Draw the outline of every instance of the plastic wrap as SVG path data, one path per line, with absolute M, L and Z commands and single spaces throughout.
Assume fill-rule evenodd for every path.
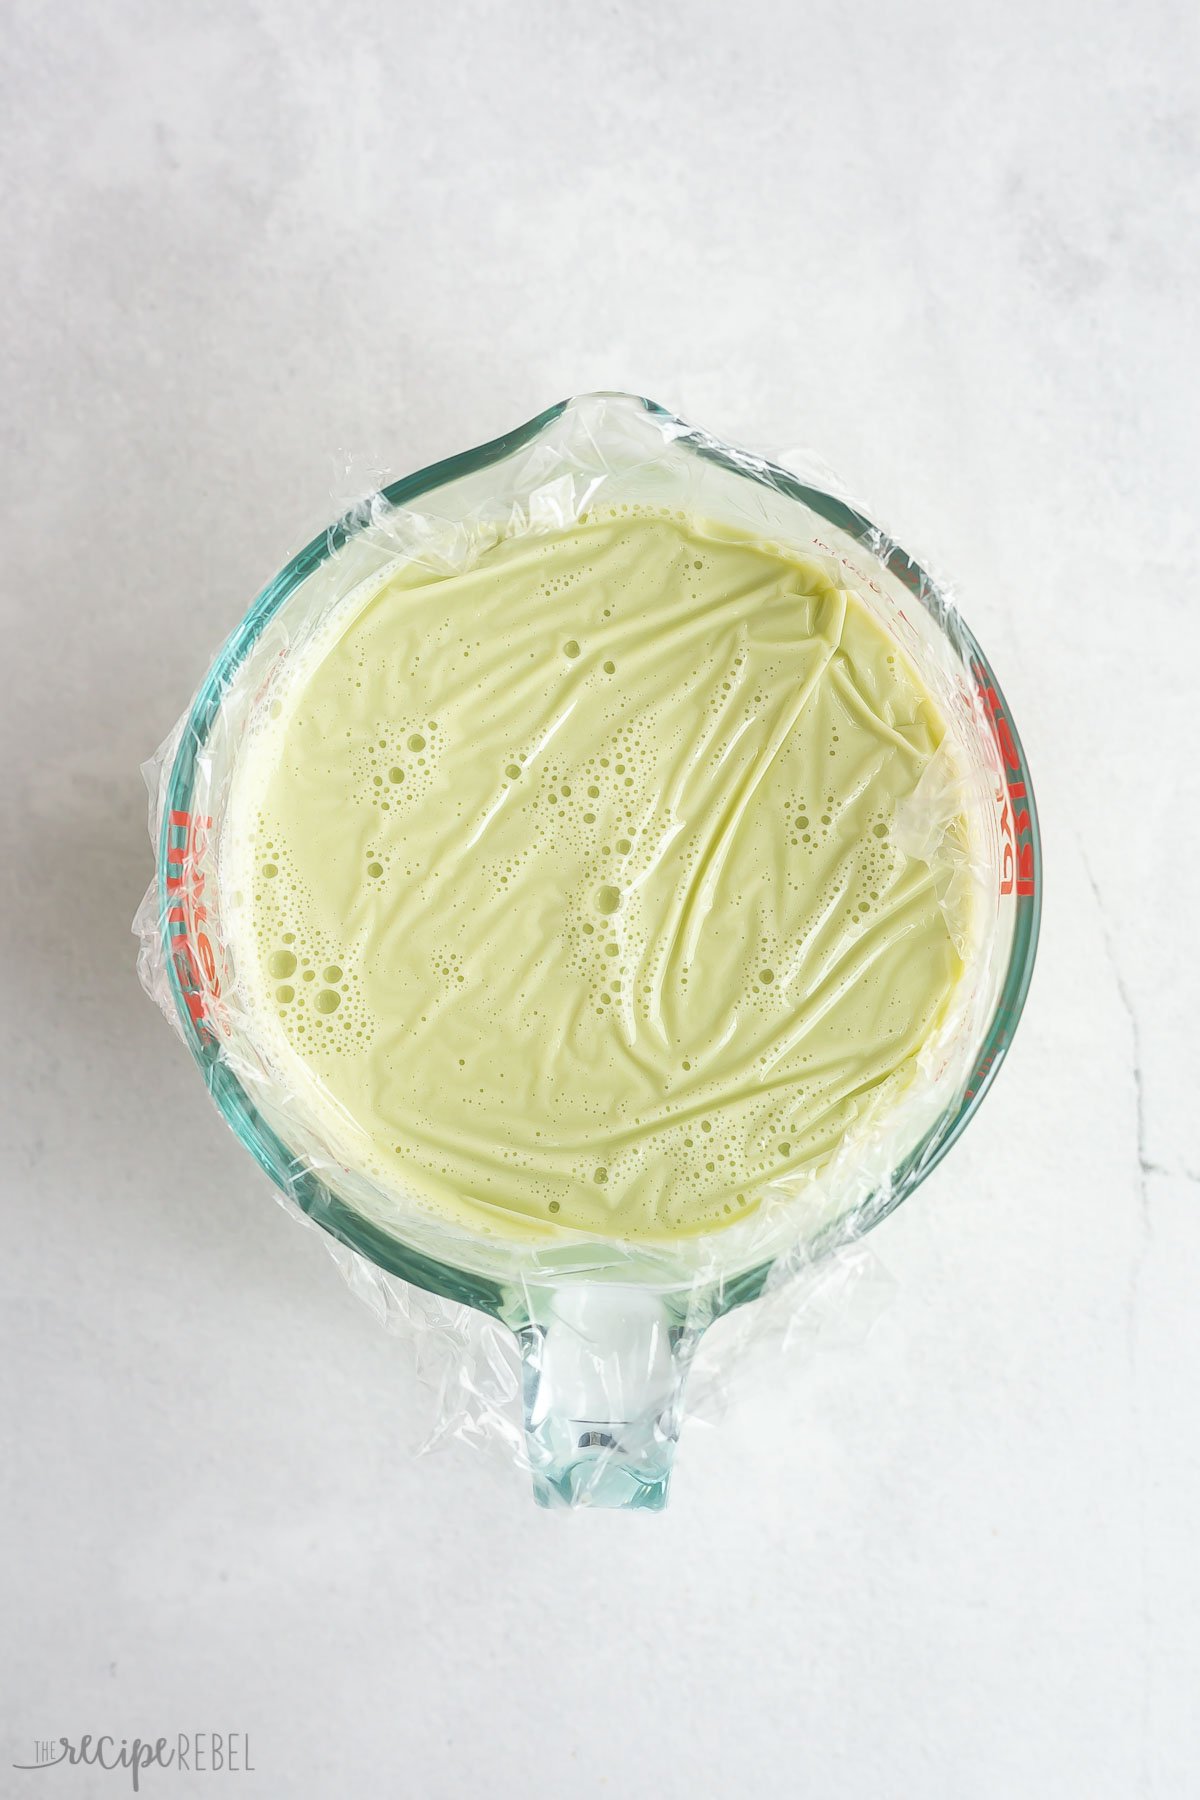
M 955 1139 L 995 1073 L 1024 1000 L 1038 927 L 1038 847 L 1029 775 L 993 675 L 948 594 L 854 508 L 797 474 L 717 442 L 644 400 L 598 394 L 563 404 L 499 441 L 380 489 L 298 554 L 261 595 L 223 649 L 187 713 L 147 770 L 157 871 L 137 919 L 140 979 L 191 1048 L 216 1102 L 290 1205 L 327 1232 L 349 1282 L 387 1322 L 409 1335 L 438 1400 L 433 1435 L 500 1446 L 531 1473 L 541 1502 L 660 1506 L 665 1498 L 688 1370 L 694 1397 L 711 1406 L 728 1371 L 756 1340 L 782 1344 L 846 1309 L 853 1316 L 876 1285 L 861 1237 L 909 1193 Z M 864 1102 L 825 1161 L 765 1182 L 746 1213 L 717 1228 L 656 1240 L 540 1227 L 511 1237 L 481 1232 L 364 1158 L 334 1110 L 315 1108 L 275 1054 L 246 974 L 234 967 L 227 890 L 236 850 L 229 810 L 246 749 L 339 630 L 399 568 L 458 575 L 503 541 L 558 534 L 603 508 L 703 517 L 805 557 L 866 607 L 916 669 L 945 722 L 945 739 L 895 818 L 894 839 L 902 856 L 927 866 L 964 974 L 900 1088 Z M 736 1309 L 709 1342 L 706 1329 Z

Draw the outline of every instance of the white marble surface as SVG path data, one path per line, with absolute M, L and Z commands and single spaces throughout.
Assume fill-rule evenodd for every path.
M 126 1792 L 123 1775 L 9 1772 L 41 1736 L 245 1730 L 258 1772 L 226 1781 L 269 1796 L 798 1795 L 936 1800 L 1194 1795 L 1199 1789 L 1200 1149 L 1198 1078 L 1197 422 L 1200 33 L 1190 0 L 724 6 L 675 0 L 450 5 L 17 0 L 4 13 L 3 547 L 3 1320 L 6 1601 L 0 1612 L 0 1792 L 83 1796 Z M 468 1452 L 411 1457 L 425 1407 L 407 1354 L 344 1289 L 316 1237 L 291 1224 L 213 1111 L 185 1053 L 135 986 L 128 922 L 149 870 L 138 762 L 158 743 L 251 594 L 344 493 L 343 464 L 414 468 L 594 386 L 642 390 L 737 441 L 818 449 L 905 540 L 950 573 L 1008 691 L 1039 785 L 1048 864 L 1042 958 L 1013 1056 L 964 1142 L 873 1242 L 897 1289 L 867 1342 L 753 1383 L 718 1430 L 687 1432 L 664 1517 L 548 1516 Z M 210 1794 L 220 1779 L 156 1774 L 143 1792 Z

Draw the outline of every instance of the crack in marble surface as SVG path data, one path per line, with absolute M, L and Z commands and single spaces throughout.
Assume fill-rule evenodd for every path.
M 1200 1184 L 1200 1172 L 1186 1167 L 1180 1168 L 1173 1168 L 1154 1161 L 1142 1161 L 1141 1167 L 1145 1174 L 1193 1183 Z
M 1145 1086 L 1141 1052 L 1141 1029 L 1137 1011 L 1117 957 L 1106 903 L 1081 843 L 1080 853 L 1085 873 L 1096 903 L 1105 951 L 1117 994 L 1129 1026 L 1132 1056 L 1132 1078 L 1135 1098 L 1136 1146 L 1141 1223 L 1146 1236 L 1153 1236 L 1145 1178 L 1150 1174 L 1172 1173 L 1150 1159 L 1147 1150 L 1145 1112 Z

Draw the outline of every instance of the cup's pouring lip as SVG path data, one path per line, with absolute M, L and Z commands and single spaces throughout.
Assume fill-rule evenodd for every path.
M 1021 1016 L 1032 978 L 1041 916 L 1042 854 L 1035 795 L 1023 746 L 987 657 L 943 586 L 854 507 L 765 459 L 739 451 L 687 423 L 651 399 L 612 391 L 564 399 L 501 437 L 418 470 L 381 489 L 390 506 L 401 506 L 461 476 L 477 473 L 531 443 L 570 408 L 600 401 L 629 405 L 653 417 L 692 453 L 797 500 L 831 525 L 874 552 L 945 631 L 953 617 L 955 647 L 987 697 L 1009 787 L 1019 793 L 1025 878 L 1018 888 L 1007 968 L 969 1082 L 898 1169 L 876 1201 L 830 1224 L 809 1247 L 808 1255 L 818 1256 L 879 1223 L 918 1185 L 957 1140 L 995 1079 Z M 278 610 L 317 567 L 340 550 L 360 527 L 352 516 L 340 518 L 302 548 L 261 591 L 216 656 L 191 706 L 167 776 L 158 843 L 157 882 L 165 966 L 182 1031 L 219 1110 L 271 1179 L 330 1234 L 380 1267 L 434 1293 L 502 1317 L 512 1311 L 511 1294 L 499 1281 L 434 1260 L 384 1231 L 338 1198 L 315 1171 L 303 1167 L 258 1111 L 242 1082 L 211 1039 L 197 1030 L 168 932 L 172 816 L 190 815 L 196 767 L 231 678 Z M 713 1315 L 758 1294 L 773 1264 L 774 1258 L 714 1285 Z

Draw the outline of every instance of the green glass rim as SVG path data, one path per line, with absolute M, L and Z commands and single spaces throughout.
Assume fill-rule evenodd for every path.
M 215 657 L 188 715 L 167 780 L 158 848 L 157 886 L 165 965 L 182 1031 L 215 1103 L 237 1135 L 275 1184 L 331 1235 L 387 1272 L 444 1297 L 506 1319 L 513 1309 L 502 1284 L 427 1257 L 362 1216 L 343 1201 L 276 1135 L 210 1035 L 198 1029 L 172 949 L 168 876 L 172 854 L 180 849 L 173 815 L 191 815 L 196 767 L 233 674 L 280 608 L 319 565 L 340 550 L 361 527 L 353 518 L 341 518 L 301 549 L 262 590 Z M 987 699 L 1011 794 L 1019 796 L 1022 869 L 1007 971 L 972 1077 L 957 1099 L 893 1174 L 885 1190 L 827 1229 L 811 1248 L 817 1256 L 879 1224 L 931 1172 L 961 1134 L 992 1084 L 1007 1053 L 1028 995 L 1036 953 L 1041 914 L 1042 854 L 1034 791 L 1023 746 L 989 662 L 943 587 L 896 545 L 882 555 L 888 568 L 943 627 L 952 617 L 958 646 Z M 647 398 L 613 393 L 598 397 L 631 401 L 668 427 L 692 453 L 792 498 L 875 554 L 889 541 L 856 510 L 764 459 L 743 456 Z M 383 500 L 400 507 L 456 478 L 478 473 L 527 445 L 576 401 L 563 400 L 504 436 L 421 469 L 381 489 Z M 768 1261 L 714 1288 L 707 1307 L 710 1317 L 757 1296 L 773 1264 Z

